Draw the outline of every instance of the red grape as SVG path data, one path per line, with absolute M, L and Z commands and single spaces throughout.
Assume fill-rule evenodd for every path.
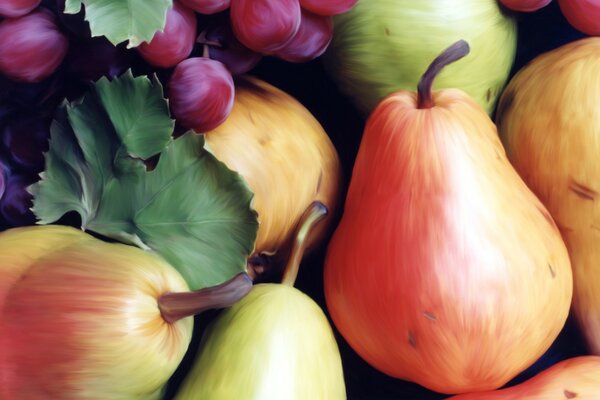
M 239 41 L 249 48 L 260 53 L 269 54 L 281 48 L 290 41 L 299 29 L 301 17 L 301 10 L 298 0 L 231 0 L 230 15 L 232 27 Z
M 230 0 L 181 0 L 181 2 L 198 13 L 208 15 L 217 13 L 225 10 L 229 8 L 230 4 Z
M 187 129 L 192 129 L 198 133 L 202 133 L 211 130 L 219 125 L 227 118 L 233 106 L 234 96 L 234 84 L 231 74 L 221 62 L 204 57 L 188 58 L 176 66 L 168 84 L 169 99 L 171 110 L 178 123 Z
M 348 11 L 356 4 L 358 0 L 299 0 L 301 6 L 307 10 L 319 15 L 327 16 L 331 16 L 341 14 Z
M 163 32 L 157 32 L 149 43 L 144 42 L 138 48 L 139 53 L 146 61 L 155 66 L 166 68 L 172 67 L 188 57 L 192 51 L 194 46 L 196 35 L 197 23 L 195 15 L 193 11 L 176 1 L 167 13 L 167 18 L 165 28 Z
M 297 33 L 289 43 L 283 48 L 275 52 L 275 55 L 284 60 L 291 62 L 297 63 L 310 61 L 324 53 L 332 39 L 333 33 L 333 22 L 332 17 L 316 15 L 302 9 L 302 18 L 300 27 Z
M 62 62 L 67 52 L 68 46 L 68 40 L 58 29 L 55 16 L 48 10 L 41 8 L 27 15 L 13 19 L 6 19 L 0 22 L 0 72 L 13 80 L 24 82 L 39 82 L 52 74 Z
M 548 5 L 552 0 L 500 0 L 500 3 L 511 10 L 525 12 L 531 12 L 536 11 Z
M 13 18 L 25 15 L 27 14 L 37 7 L 41 2 L 41 0 L 0 0 L 0 16 L 8 17 Z
M 255 67 L 262 58 L 262 55 L 249 49 L 239 42 L 232 30 L 228 19 L 208 28 L 203 37 L 199 38 L 198 42 L 207 44 L 209 47 L 209 58 L 222 62 L 228 69 L 232 75 L 240 75 L 246 73 Z

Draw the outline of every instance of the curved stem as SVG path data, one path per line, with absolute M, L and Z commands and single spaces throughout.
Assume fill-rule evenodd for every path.
M 431 108 L 435 105 L 432 96 L 432 88 L 433 82 L 439 73 L 448 65 L 462 58 L 468 54 L 470 50 L 468 43 L 464 40 L 460 40 L 445 50 L 437 57 L 431 63 L 419 82 L 417 89 L 418 91 L 417 108 L 422 109 L 427 108 Z
M 253 283 L 249 276 L 245 273 L 240 273 L 228 281 L 220 285 L 191 292 L 165 293 L 158 298 L 158 306 L 164 320 L 169 323 L 174 323 L 180 319 L 198 314 L 206 310 L 230 307 L 241 299 L 251 290 Z
M 317 223 L 327 215 L 328 211 L 327 207 L 322 203 L 318 201 L 314 201 L 309 207 L 302 216 L 298 225 L 298 229 L 288 262 L 285 268 L 282 283 L 290 286 L 294 285 L 302 259 L 308 243 L 308 238 L 314 227 Z
M 209 49 L 210 51 L 210 46 L 221 48 L 223 47 L 222 43 L 218 41 L 214 41 L 206 39 L 207 32 L 208 31 L 204 30 L 198 36 L 195 42 L 203 45 L 203 52 L 202 57 L 206 58 L 210 58 Z

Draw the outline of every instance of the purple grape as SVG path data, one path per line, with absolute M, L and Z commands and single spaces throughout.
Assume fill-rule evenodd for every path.
M 31 210 L 32 204 L 32 195 L 25 189 L 36 181 L 35 177 L 15 174 L 9 176 L 5 183 L 5 190 L 0 202 L 0 214 L 9 225 L 14 227 L 19 226 L 33 225 L 35 222 L 35 218 Z
M 110 78 L 120 75 L 130 66 L 132 58 L 132 54 L 121 46 L 116 47 L 103 37 L 99 37 L 86 40 L 72 44 L 70 53 L 67 61 L 69 71 L 79 77 L 79 79 L 86 82 L 91 81 L 96 81 L 104 76 Z
M 5 192 L 7 177 L 8 179 L 9 170 L 6 163 L 1 159 L 0 160 L 0 200 L 1 200 Z
M 197 29 L 197 21 L 194 11 L 176 0 L 167 13 L 166 24 L 163 31 L 155 33 L 151 41 L 142 43 L 137 49 L 141 56 L 149 63 L 155 66 L 165 68 L 173 67 L 188 57 L 193 50 Z
M 213 129 L 224 121 L 230 113 L 234 103 L 234 83 L 230 73 L 223 64 L 218 61 L 203 57 L 188 58 L 176 66 L 168 84 L 168 88 L 171 111 L 179 124 L 187 129 L 192 129 L 199 133 L 203 133 Z
M 188 7 L 201 14 L 210 15 L 218 13 L 224 11 L 229 8 L 230 4 L 230 0 L 182 0 L 180 1 Z
M 38 173 L 42 171 L 44 166 L 44 152 L 48 151 L 49 129 L 49 123 L 43 120 L 30 118 L 22 118 L 8 122 L 2 133 L 2 142 L 16 164 L 33 173 Z
M 232 27 L 238 39 L 247 47 L 255 51 L 265 54 L 269 54 L 283 47 L 295 35 L 299 28 L 301 20 L 301 10 L 298 0 L 231 0 L 230 15 Z
M 67 53 L 69 44 L 68 39 L 59 29 L 56 17 L 49 9 L 39 8 L 22 17 L 5 19 L 0 22 L 0 72 L 14 81 L 32 83 L 41 81 L 47 78 L 57 70 Z
M 219 61 L 225 65 L 232 75 L 241 75 L 253 69 L 258 63 L 262 59 L 262 55 L 249 49 L 237 40 L 229 22 L 227 19 L 223 19 L 218 23 L 213 25 L 200 35 L 196 42 L 209 46 L 209 58 Z
M 302 11 L 302 17 L 300 27 L 295 36 L 281 49 L 275 52 L 276 56 L 286 61 L 296 63 L 307 62 L 316 58 L 323 54 L 331 42 L 333 35 L 333 22 L 332 17 L 319 15 L 303 10 Z
M 38 6 L 41 2 L 41 0 L 2 0 L 0 3 L 0 16 L 12 18 L 19 17 L 25 15 L 30 12 Z

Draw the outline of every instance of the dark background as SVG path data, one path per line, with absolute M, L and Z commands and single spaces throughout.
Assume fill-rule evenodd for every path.
M 321 123 L 330 136 L 339 153 L 345 174 L 345 184 L 347 185 L 360 141 L 365 122 L 348 98 L 343 96 L 328 76 L 319 60 L 304 64 L 290 64 L 266 57 L 252 73 L 257 76 L 293 95 L 309 109 Z M 395 400 L 442 399 L 449 396 L 434 393 L 415 384 L 388 377 L 368 365 L 352 350 L 336 330 L 345 373 L 348 399 L 353 400 Z M 511 76 L 537 55 L 584 36 L 569 25 L 560 12 L 558 4 L 555 0 L 547 7 L 534 13 L 515 13 L 518 23 L 518 43 L 517 56 Z M 572 320 L 569 321 L 552 347 L 535 364 L 512 381 L 509 385 L 523 381 L 562 359 L 585 354 L 585 349 L 578 331 Z M 322 273 L 325 249 L 323 248 L 303 261 L 296 287 L 310 295 L 325 310 Z M 208 316 L 199 319 L 206 322 Z
M 292 64 L 272 58 L 264 58 L 252 73 L 294 96 L 310 110 L 325 128 L 338 151 L 344 172 L 344 187 L 347 187 L 364 126 L 364 120 L 348 98 L 344 97 L 327 74 L 319 60 L 303 64 Z M 71 80 L 71 71 L 65 67 L 51 78 L 41 84 L 17 86 L 0 77 L 0 123 L 19 117 L 21 112 L 26 120 L 33 113 L 50 122 L 56 106 L 66 95 L 75 99 L 87 86 Z M 348 400 L 399 400 L 442 399 L 447 397 L 427 390 L 417 385 L 388 377 L 366 364 L 347 344 L 331 324 L 338 338 L 345 374 Z M 527 14 L 515 14 L 519 25 L 519 37 L 516 61 L 513 70 L 513 74 L 537 55 L 584 36 L 573 29 L 561 15 L 558 5 L 555 1 L 538 12 Z M 575 325 L 570 319 L 553 346 L 531 367 L 512 381 L 509 385 L 523 381 L 562 359 L 585 354 L 583 343 Z M 295 286 L 309 295 L 326 311 L 323 290 L 323 262 L 325 251 L 324 246 L 304 260 Z M 169 383 L 166 398 L 172 397 L 186 372 L 190 367 L 199 344 L 200 332 L 219 312 L 213 311 L 196 317 L 197 333 L 183 362 Z M 133 51 L 124 56 L 123 65 L 129 65 L 132 56 L 135 74 L 151 72 Z M 86 41 L 77 48 L 76 36 L 71 33 L 72 56 L 86 49 Z M 62 0 L 44 0 L 44 5 L 50 9 Z M 160 78 L 166 78 L 170 71 L 157 71 Z M 78 221 L 73 219 L 72 224 L 77 227 Z M 0 219 L 0 228 L 6 228 Z M 62 222 L 70 222 L 68 217 Z

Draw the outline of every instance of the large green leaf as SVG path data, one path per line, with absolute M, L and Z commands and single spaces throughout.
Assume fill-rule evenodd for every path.
M 61 106 L 51 128 L 50 148 L 46 156 L 46 166 L 41 181 L 29 188 L 34 197 L 33 211 L 43 224 L 53 223 L 70 210 L 81 214 L 82 228 L 158 253 L 180 271 L 192 289 L 199 289 L 219 284 L 246 270 L 246 260 L 253 249 L 258 227 L 257 216 L 251 207 L 252 194 L 241 176 L 228 168 L 205 149 L 203 136 L 190 132 L 175 140 L 170 139 L 173 127 L 159 82 L 126 74 L 112 81 L 100 80 L 81 102 Z M 158 164 L 154 170 L 148 172 L 142 158 L 149 157 L 160 152 Z
M 66 0 L 64 13 L 75 14 L 80 12 L 82 3 L 85 7 L 85 18 L 89 23 L 92 36 L 105 36 L 115 45 L 125 41 L 129 42 L 128 47 L 136 47 L 143 42 L 150 41 L 156 32 L 165 29 L 167 10 L 173 5 L 173 0 Z

